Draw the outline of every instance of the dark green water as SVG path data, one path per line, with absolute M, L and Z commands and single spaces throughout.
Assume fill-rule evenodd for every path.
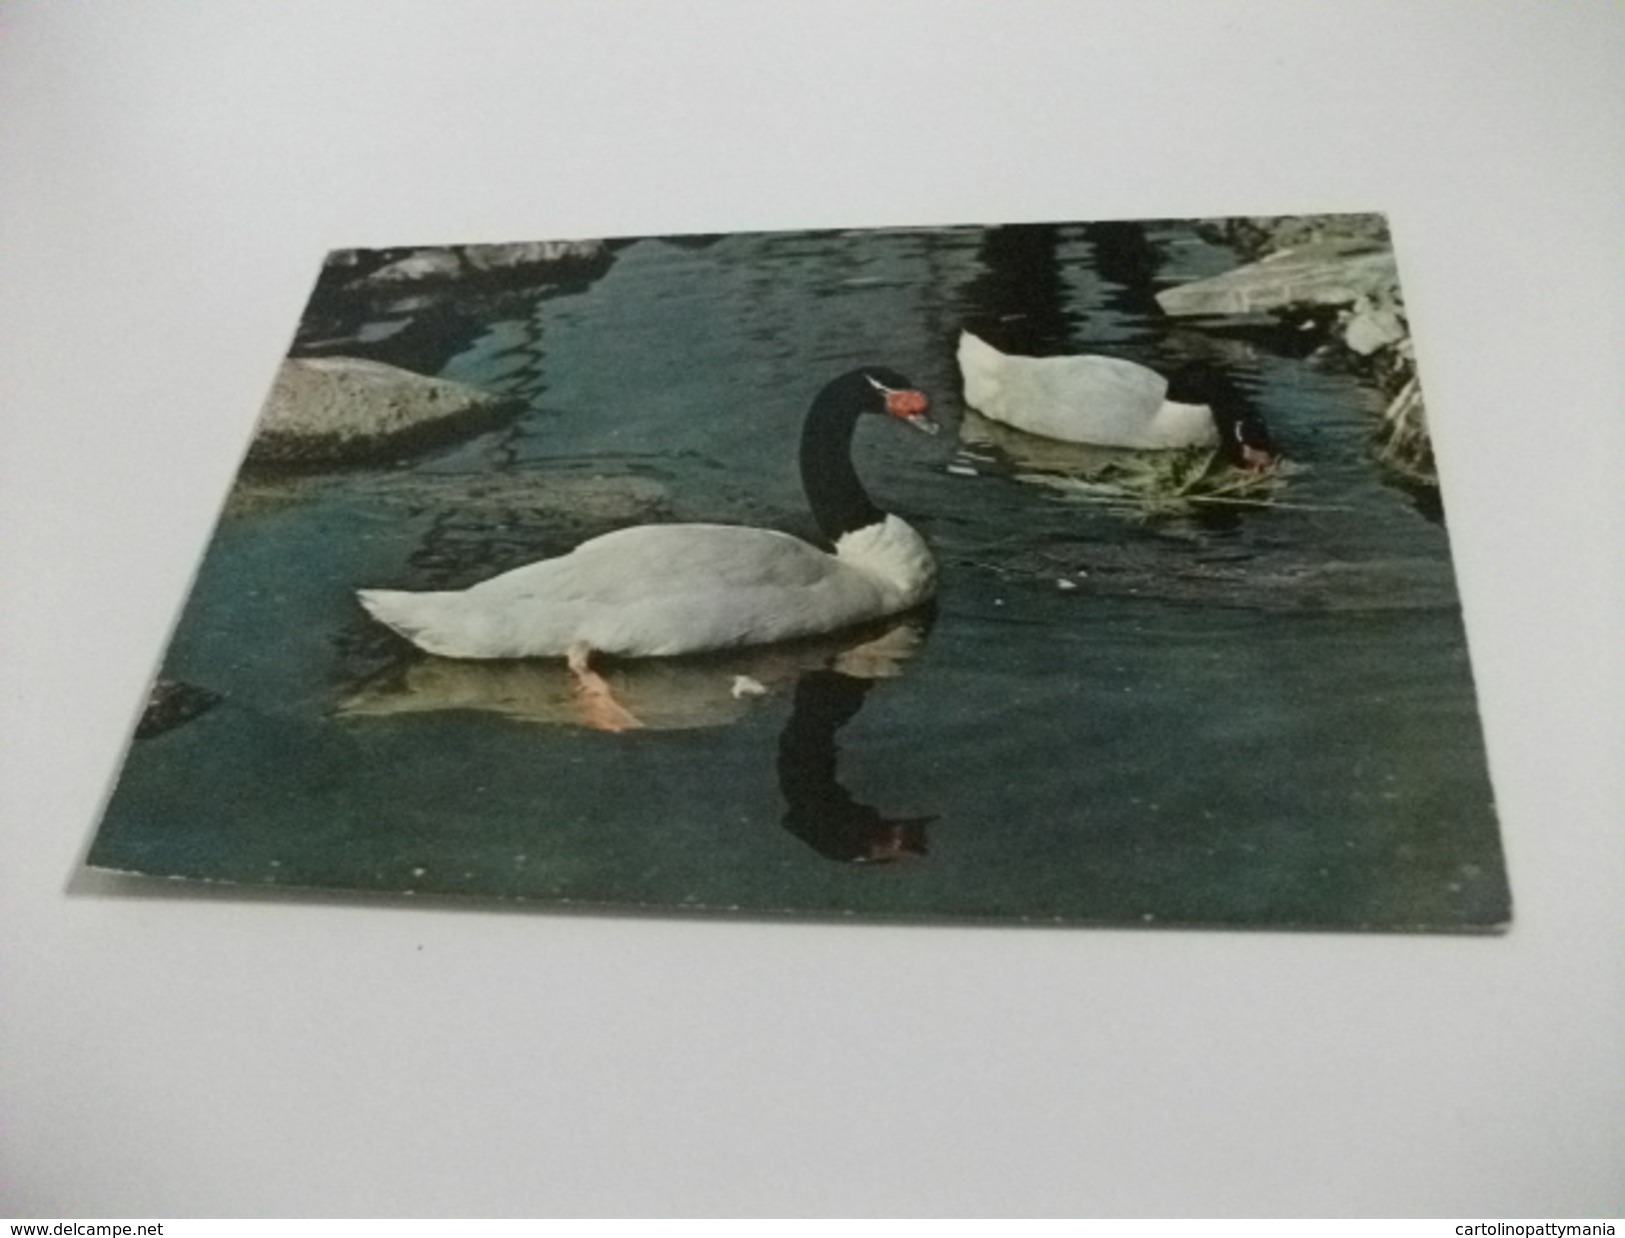
M 222 695 L 221 705 L 134 748 L 90 859 L 103 867 L 249 883 L 775 911 L 1243 925 L 1478 927 L 1505 921 L 1508 901 L 1444 528 L 1380 473 L 1368 454 L 1376 395 L 1253 322 L 1175 326 L 1150 311 L 1152 288 L 1228 269 L 1236 258 L 1171 224 L 1140 231 L 1090 228 L 732 236 L 706 245 L 635 241 L 586 289 L 499 300 L 437 366 L 450 378 L 526 396 L 531 411 L 505 427 L 398 468 L 239 486 L 183 616 L 164 673 Z M 894 366 L 932 394 L 949 433 L 933 440 L 887 424 L 864 427 L 855 452 L 872 494 L 932 540 L 944 574 L 935 618 L 884 680 L 818 671 L 830 650 L 615 672 L 648 730 L 610 735 L 574 723 L 561 669 L 549 664 L 473 668 L 410 655 L 367 623 L 351 598 L 355 586 L 455 587 L 641 519 L 720 519 L 811 533 L 793 463 L 801 412 L 825 379 L 870 361 Z M 1219 520 L 1141 520 L 1013 479 L 1010 460 L 962 453 L 954 341 L 968 324 L 1035 351 L 1111 351 L 1163 367 L 1180 358 L 1216 361 L 1268 420 L 1280 446 L 1299 466 L 1276 507 Z M 927 856 L 891 866 L 842 862 L 883 821 L 903 821 Z M 763 681 L 767 695 L 736 699 L 726 690 L 737 672 Z

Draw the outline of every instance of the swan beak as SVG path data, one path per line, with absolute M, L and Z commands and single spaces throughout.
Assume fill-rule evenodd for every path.
M 937 434 L 941 427 L 925 413 L 929 403 L 924 393 L 916 390 L 886 391 L 886 409 L 887 413 L 928 434 Z
M 927 434 L 934 435 L 940 432 L 942 426 L 923 413 L 908 415 L 904 419 L 908 424 Z

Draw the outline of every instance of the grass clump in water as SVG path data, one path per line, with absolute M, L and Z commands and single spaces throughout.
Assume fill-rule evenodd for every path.
M 1413 373 L 1386 408 L 1377 438 L 1377 454 L 1382 463 L 1415 482 L 1438 486 L 1437 475 L 1419 382 Z
M 1290 466 L 1279 462 L 1262 469 L 1239 469 L 1228 462 L 1216 448 L 1196 447 L 1119 456 L 1086 475 L 1063 475 L 1030 472 L 1017 474 L 1018 480 L 1045 486 L 1070 498 L 1099 503 L 1147 517 L 1188 515 L 1205 506 L 1267 507 L 1276 505 Z

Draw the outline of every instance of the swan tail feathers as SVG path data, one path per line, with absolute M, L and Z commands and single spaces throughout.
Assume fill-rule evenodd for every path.
M 454 616 L 450 614 L 446 594 L 374 589 L 357 590 L 357 599 L 373 618 L 427 652 L 455 656 Z
M 963 378 L 965 400 L 971 407 L 984 411 L 996 401 L 1004 355 L 981 339 L 967 331 L 962 331 L 959 338 L 957 357 Z

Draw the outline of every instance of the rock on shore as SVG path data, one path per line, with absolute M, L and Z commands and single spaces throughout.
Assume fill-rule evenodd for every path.
M 608 263 L 610 255 L 606 242 L 599 240 L 583 240 L 425 247 L 404 251 L 340 250 L 328 255 L 323 278 L 380 292 L 418 288 L 468 280 L 556 279 L 592 271 Z
M 294 357 L 363 356 L 433 374 L 463 343 L 471 331 L 494 317 L 505 301 L 524 314 L 539 290 L 581 288 L 603 275 L 613 265 L 615 245 L 602 239 L 521 243 L 333 250 L 327 256 L 289 352 Z
M 1293 247 L 1275 252 L 1264 259 L 1211 278 L 1165 289 L 1156 298 L 1163 311 L 1172 315 L 1233 314 L 1280 311 L 1296 306 L 1349 306 L 1362 299 L 1385 297 L 1398 283 L 1393 254 L 1387 246 L 1358 241 L 1334 241 Z
M 489 428 L 517 410 L 519 402 L 462 384 L 424 376 L 380 362 L 347 356 L 284 360 L 262 413 L 247 459 L 251 464 L 314 467 L 382 458 L 444 438 Z
M 148 739 L 173 729 L 205 713 L 219 703 L 222 699 L 218 694 L 194 685 L 170 679 L 161 679 L 153 684 L 135 733 L 136 739 Z

